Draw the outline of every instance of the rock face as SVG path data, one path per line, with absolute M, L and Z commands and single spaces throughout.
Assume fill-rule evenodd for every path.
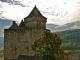
M 47 30 L 46 27 L 47 18 L 44 17 L 37 8 L 36 5 L 28 16 L 24 18 L 24 21 L 22 20 L 19 26 L 15 23 L 15 22 L 14 20 L 12 26 L 8 29 L 4 29 L 4 60 L 10 60 L 17 59 L 19 56 L 20 55 L 34 56 L 35 53 L 34 53 L 32 49 L 32 45 L 36 39 L 40 36 L 42 31 Z

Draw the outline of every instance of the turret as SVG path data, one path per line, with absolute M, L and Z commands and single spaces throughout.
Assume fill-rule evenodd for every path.
M 25 29 L 26 27 L 23 21 L 24 20 L 22 20 L 19 26 L 20 29 Z
M 28 16 L 24 18 L 24 22 L 26 27 L 33 28 L 40 28 L 45 29 L 46 24 L 47 20 L 47 18 L 42 15 L 36 6 L 35 6 Z
M 12 26 L 8 29 L 18 29 L 18 26 L 14 20 Z

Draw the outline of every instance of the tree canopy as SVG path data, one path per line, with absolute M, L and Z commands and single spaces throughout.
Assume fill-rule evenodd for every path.
M 41 37 L 40 37 L 36 40 L 35 41 L 32 47 L 33 47 L 33 51 L 34 50 L 36 55 L 39 56 L 41 56 L 43 60 L 64 60 L 63 57 L 63 52 L 60 48 L 60 47 L 62 40 L 58 35 L 54 34 L 49 31 L 43 31 L 41 35 Z

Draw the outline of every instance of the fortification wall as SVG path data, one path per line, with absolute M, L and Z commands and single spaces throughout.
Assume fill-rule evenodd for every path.
M 16 58 L 20 55 L 28 55 L 29 56 L 34 55 L 34 53 L 32 49 L 32 45 L 37 38 L 40 37 L 41 33 L 43 30 L 41 29 L 42 30 L 33 29 L 29 30 L 25 29 L 5 29 L 4 32 L 4 47 L 5 51 L 4 52 L 4 56 L 5 60 L 7 60 L 18 59 Z

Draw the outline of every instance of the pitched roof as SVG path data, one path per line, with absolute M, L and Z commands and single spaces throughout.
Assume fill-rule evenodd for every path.
M 26 28 L 25 24 L 24 24 L 23 20 L 22 20 L 19 26 L 19 28 Z
M 33 16 L 38 17 L 40 17 L 47 18 L 43 16 L 40 12 L 36 6 L 35 4 L 35 6 L 28 16 L 25 18 L 28 18 Z
M 14 20 L 13 23 L 11 27 L 8 29 L 14 29 L 18 28 L 18 26 Z

